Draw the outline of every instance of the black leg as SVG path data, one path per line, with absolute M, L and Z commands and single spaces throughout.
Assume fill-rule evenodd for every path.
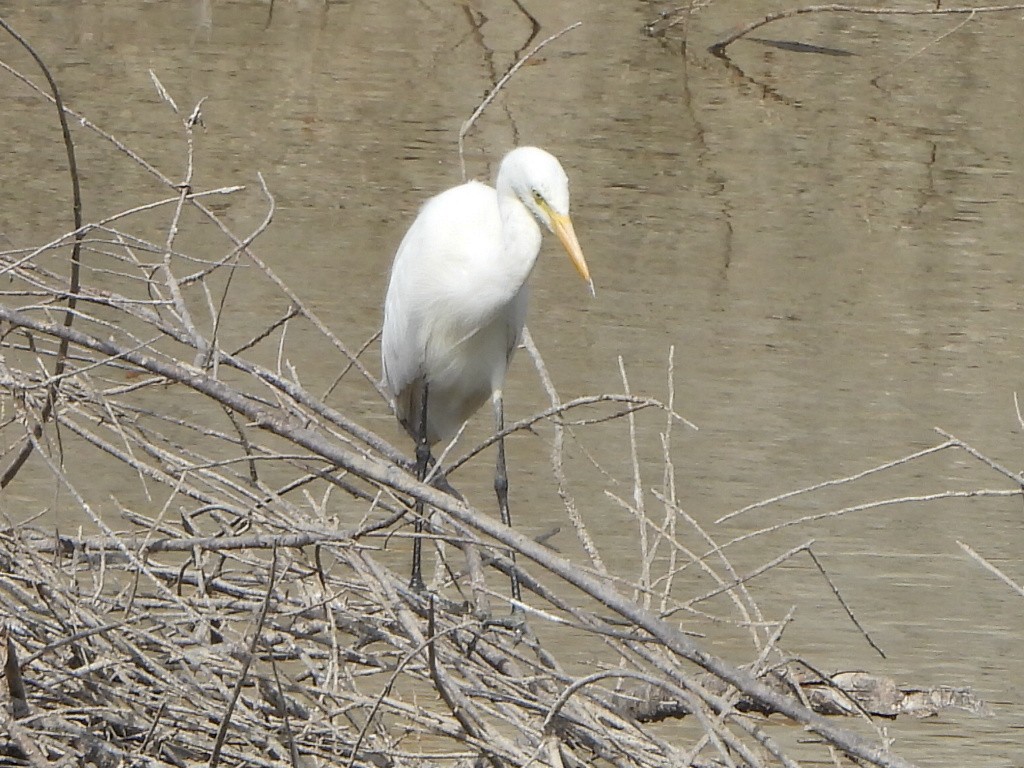
M 424 481 L 428 474 L 431 457 L 430 446 L 427 436 L 427 411 L 428 389 L 427 384 L 423 383 L 422 398 L 419 409 L 416 438 L 416 471 L 418 480 Z M 425 585 L 422 576 L 421 568 L 422 554 L 422 541 L 421 536 L 424 524 L 424 515 L 425 511 L 423 501 L 418 499 L 415 503 L 414 537 L 412 571 L 410 582 L 410 588 L 417 592 L 425 592 Z
M 511 518 L 508 499 L 508 481 L 506 467 L 504 443 L 504 437 L 499 437 L 497 445 L 497 459 L 494 486 L 498 502 L 502 523 L 511 528 Z M 499 390 L 494 393 L 493 398 L 496 432 L 500 434 L 504 428 L 502 392 Z M 511 575 L 511 587 L 512 597 L 516 602 L 521 602 L 521 592 L 517 574 L 513 568 Z M 515 553 L 509 549 L 507 554 L 515 565 Z M 519 610 L 515 606 L 512 611 Z

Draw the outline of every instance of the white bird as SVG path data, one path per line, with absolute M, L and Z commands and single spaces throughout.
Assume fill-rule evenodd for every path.
M 520 147 L 509 152 L 500 164 L 495 188 L 473 181 L 451 188 L 427 201 L 405 235 L 394 258 L 385 304 L 381 342 L 384 381 L 393 398 L 398 419 L 417 443 L 417 476 L 426 477 L 431 445 L 454 436 L 462 425 L 489 397 L 493 403 L 496 432 L 504 430 L 502 392 L 507 368 L 521 337 L 527 311 L 528 281 L 540 249 L 542 236 L 538 222 L 556 235 L 593 294 L 593 283 L 569 215 L 568 179 L 556 157 L 536 147 Z M 503 440 L 499 440 L 495 486 L 503 523 L 510 526 Z M 412 587 L 423 590 L 420 568 L 421 539 L 414 539 Z M 417 508 L 416 533 L 422 530 L 422 507 Z M 513 599 L 520 599 L 518 582 L 512 575 Z

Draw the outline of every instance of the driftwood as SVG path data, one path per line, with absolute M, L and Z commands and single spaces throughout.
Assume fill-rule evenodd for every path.
M 11 509 L 0 535 L 0 613 L 4 675 L 0 713 L 0 756 L 15 765 L 179 766 L 228 762 L 253 766 L 582 765 L 601 760 L 620 766 L 796 764 L 773 737 L 764 714 L 783 714 L 818 736 L 823 744 L 869 765 L 908 767 L 879 734 L 873 740 L 844 729 L 834 714 L 883 717 L 953 708 L 983 712 L 968 691 L 936 690 L 916 694 L 872 675 L 811 673 L 785 655 L 780 639 L 791 617 L 764 617 L 746 584 L 790 558 L 809 555 L 841 602 L 809 542 L 740 574 L 716 539 L 676 502 L 671 446 L 674 431 L 686 426 L 672 405 L 671 358 L 665 400 L 635 395 L 622 367 L 623 391 L 565 401 L 554 391 L 537 350 L 529 346 L 552 402 L 550 408 L 507 429 L 543 428 L 551 434 L 553 478 L 566 514 L 590 562 L 571 562 L 543 544 L 503 526 L 473 502 L 413 478 L 406 454 L 347 414 L 345 404 L 368 399 L 388 408 L 375 377 L 346 343 L 260 257 L 253 244 L 274 218 L 273 196 L 260 177 L 254 194 L 235 186 L 192 188 L 193 142 L 201 105 L 178 119 L 187 177 L 174 181 L 106 132 L 57 102 L 63 118 L 166 186 L 166 196 L 73 228 L 57 239 L 0 252 L 4 413 L 0 487 L 26 481 L 29 470 L 47 478 L 57 504 L 89 524 L 82 532 L 32 517 L 36 506 Z M 629 499 L 609 493 L 609 505 L 637 528 L 637 574 L 609 572 L 578 508 L 562 450 L 565 439 L 621 422 L 634 477 Z M 417 594 L 389 566 L 393 549 L 406 550 L 410 510 L 417 499 L 434 509 L 429 532 L 442 566 L 428 594 Z M 733 627 L 751 648 L 738 663 L 713 655 L 692 634 L 704 621 Z M 212 210 L 209 199 L 227 195 L 266 212 L 254 232 L 238 235 Z M 637 419 L 655 419 L 665 459 L 652 483 L 638 461 Z M 293 338 L 307 353 L 336 357 L 343 371 L 336 381 L 305 384 Z M 178 233 L 197 220 L 223 236 L 204 253 L 181 252 Z M 510 618 L 492 572 L 514 569 L 528 598 Z M 236 303 L 234 290 L 247 279 L 274 295 L 256 316 Z M 681 595 L 674 579 L 686 569 L 698 570 L 717 586 L 705 595 Z M 649 722 L 683 717 L 694 729 L 669 741 Z M 119 488 L 114 498 L 91 495 L 82 467 Z M 699 607 L 717 594 L 727 597 L 735 615 L 710 616 Z M 144 215 L 166 210 L 171 224 L 156 231 Z M 443 460 L 450 472 L 487 446 Z M 950 436 L 931 451 L 972 449 Z M 593 660 L 587 675 L 573 669 L 581 652 Z M 178 109 L 153 76 L 170 113 Z M 910 497 L 858 506 L 926 501 Z M 971 491 L 974 496 L 1021 493 L 1014 491 Z

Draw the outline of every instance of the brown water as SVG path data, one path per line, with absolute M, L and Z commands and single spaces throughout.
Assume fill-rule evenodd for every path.
M 657 9 L 646 3 L 558 1 L 537 8 L 542 38 L 579 19 L 584 22 L 523 69 L 468 136 L 468 173 L 489 179 L 502 152 L 518 143 L 539 143 L 559 156 L 572 179 L 574 220 L 598 287 L 593 300 L 549 244 L 535 276 L 530 326 L 563 397 L 622 389 L 617 360 L 621 355 L 634 390 L 665 397 L 668 354 L 674 346 L 676 405 L 701 431 L 674 431 L 679 503 L 703 524 L 763 498 L 856 472 L 941 442 L 938 425 L 1016 470 L 1021 431 L 1012 400 L 1021 380 L 1021 243 L 1024 91 L 1018 17 L 979 17 L 937 42 L 964 20 L 810 15 L 760 29 L 756 35 L 843 49 L 853 57 L 802 53 L 744 40 L 731 47 L 732 67 L 704 52 L 718 34 L 773 9 L 771 5 L 715 3 L 694 18 L 685 56 L 676 37 L 661 43 L 639 33 Z M 257 248 L 352 348 L 376 331 L 390 257 L 421 200 L 460 179 L 456 138 L 461 123 L 529 41 L 530 25 L 511 3 L 305 2 L 251 3 L 0 3 L 0 11 L 51 63 L 68 102 L 174 177 L 183 174 L 181 124 L 155 93 L 151 69 L 186 114 L 203 96 L 205 129 L 199 133 L 196 186 L 251 185 L 261 171 L 277 201 L 276 220 Z M 789 528 L 732 548 L 734 561 L 750 568 L 809 538 L 845 597 L 888 658 L 874 656 L 805 558 L 753 583 L 763 609 L 776 619 L 796 607 L 786 647 L 825 668 L 868 668 L 907 683 L 970 685 L 994 707 L 993 719 L 951 714 L 925 724 L 900 719 L 889 728 L 900 753 L 922 765 L 1023 766 L 1022 601 L 961 553 L 961 539 L 1021 582 L 1024 512 L 1018 500 L 958 500 L 872 509 Z M 0 156 L 4 157 L 0 242 L 35 245 L 70 228 L 62 157 L 51 115 L 19 84 L 0 74 Z M 846 487 L 748 513 L 713 531 L 723 539 L 778 522 L 880 498 L 1011 485 L 966 454 L 947 452 Z M 583 432 L 569 448 L 572 488 L 608 563 L 627 572 L 634 568 L 635 526 L 604 491 L 632 497 L 625 422 Z M 556 519 L 563 548 L 578 558 L 547 469 L 550 431 L 510 440 L 513 502 L 524 530 L 541 531 Z M 88 221 L 166 193 L 96 140 L 78 133 Z M 512 418 L 546 405 L 526 355 L 517 360 L 506 394 Z M 342 408 L 395 441 L 403 440 L 385 408 L 362 388 L 339 393 Z M 640 418 L 638 429 L 645 485 L 660 486 L 662 416 Z M 47 483 L 27 480 L 3 502 L 7 515 L 47 505 Z M 340 361 L 294 359 L 307 381 L 332 380 Z M 463 487 L 486 503 L 490 457 L 467 472 Z M 255 193 L 230 212 L 242 230 L 264 216 Z M 3 37 L 0 57 L 36 77 L 25 56 Z M 750 649 L 725 647 L 722 654 L 746 660 Z M 263 295 L 247 298 L 258 313 Z M 472 434 L 488 431 L 482 416 Z

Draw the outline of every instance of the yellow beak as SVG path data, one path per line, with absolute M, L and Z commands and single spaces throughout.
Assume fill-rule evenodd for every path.
M 553 230 L 572 261 L 576 269 L 582 278 L 587 281 L 592 295 L 596 296 L 595 288 L 581 248 L 578 242 L 571 219 L 566 215 L 558 214 L 548 208 L 547 212 L 551 220 Z

